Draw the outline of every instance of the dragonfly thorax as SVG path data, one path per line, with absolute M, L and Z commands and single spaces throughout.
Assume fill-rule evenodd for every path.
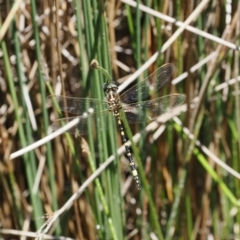
M 105 91 L 107 101 L 109 106 L 109 111 L 113 112 L 114 115 L 118 114 L 120 110 L 122 107 L 119 101 L 119 94 L 117 92 L 118 88 L 116 84 L 112 83 L 105 83 L 103 87 L 104 93 Z

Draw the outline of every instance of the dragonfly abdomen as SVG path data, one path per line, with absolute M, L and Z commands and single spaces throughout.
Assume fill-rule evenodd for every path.
M 129 147 L 127 143 L 127 140 L 121 120 L 119 114 L 115 114 L 119 130 L 121 135 L 122 141 L 125 147 L 127 158 L 129 162 L 130 167 L 132 172 L 133 177 L 136 183 L 138 190 L 141 190 L 141 186 L 140 182 L 136 168 L 131 152 Z

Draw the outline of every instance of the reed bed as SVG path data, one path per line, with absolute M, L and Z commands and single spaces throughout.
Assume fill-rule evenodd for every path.
M 21 0 L 11 1 L 1 0 L 0 5 L 0 187 L 0 239 L 158 239 L 200 239 L 240 239 L 240 138 L 240 103 L 239 99 L 240 77 L 240 2 L 236 0 L 228 1 L 147 0 L 142 2 L 129 0 L 109 1 L 59 0 L 51 1 Z M 138 191 L 134 182 L 114 118 L 107 119 L 108 123 L 102 122 L 87 129 L 88 134 L 79 136 L 70 135 L 66 130 L 69 126 L 63 124 L 62 132 L 52 133 L 52 124 L 56 119 L 70 117 L 68 113 L 60 112 L 57 104 L 47 96 L 54 94 L 75 97 L 105 99 L 102 87 L 107 77 L 101 72 L 90 67 L 93 58 L 120 84 L 119 89 L 123 91 L 145 78 L 164 63 L 173 63 L 176 68 L 171 80 L 159 91 L 162 96 L 173 93 L 186 94 L 186 101 L 182 106 L 152 122 L 136 125 L 125 126 L 143 189 Z

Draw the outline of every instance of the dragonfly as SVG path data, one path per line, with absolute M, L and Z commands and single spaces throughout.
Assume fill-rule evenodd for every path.
M 120 132 L 121 138 L 126 150 L 126 156 L 129 162 L 132 174 L 138 190 L 141 189 L 140 181 L 134 161 L 127 140 L 122 121 L 122 115 L 123 113 L 130 124 L 147 122 L 145 120 L 154 120 L 162 114 L 173 110 L 174 108 L 183 104 L 185 100 L 185 94 L 173 94 L 151 99 L 148 99 L 152 93 L 157 92 L 170 78 L 175 68 L 173 64 L 167 63 L 159 68 L 145 79 L 139 82 L 124 92 L 119 94 L 118 91 L 118 86 L 113 82 L 105 82 L 103 86 L 103 90 L 106 96 L 104 101 L 92 98 L 76 98 L 58 95 L 49 96 L 57 102 L 61 110 L 73 114 L 78 115 L 79 119 L 79 123 L 68 131 L 73 134 L 83 135 L 88 134 L 89 126 L 93 129 L 96 128 L 100 130 L 109 128 L 109 117 L 110 115 L 116 119 L 117 125 Z M 69 118 L 59 119 L 52 123 L 52 127 L 54 131 L 62 127 L 62 122 L 67 123 L 77 117 L 67 117 Z M 102 129 L 101 127 L 103 123 L 104 127 Z

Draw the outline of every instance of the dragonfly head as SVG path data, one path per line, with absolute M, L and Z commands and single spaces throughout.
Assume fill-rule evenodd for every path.
M 112 83 L 106 83 L 108 82 L 104 83 L 103 87 L 103 91 L 106 93 L 111 92 L 109 91 L 117 92 L 118 88 L 116 84 Z

